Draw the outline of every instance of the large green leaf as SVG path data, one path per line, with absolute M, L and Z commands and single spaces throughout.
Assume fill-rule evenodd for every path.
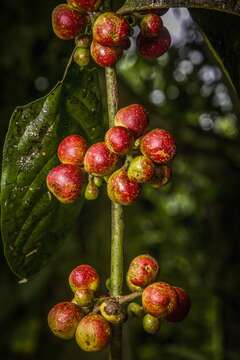
M 127 14 L 132 12 L 150 9 L 164 8 L 177 7 L 199 8 L 206 9 L 210 9 L 214 10 L 227 12 L 235 14 L 240 14 L 240 4 L 239 0 L 126 0 L 125 2 L 118 12 L 122 14 Z
M 4 147 L 2 171 L 1 192 L 1 227 L 5 253 L 8 263 L 15 274 L 22 278 L 26 278 L 39 271 L 56 251 L 79 214 L 83 202 L 81 199 L 73 205 L 62 205 L 48 193 L 46 185 L 46 176 L 49 170 L 58 163 L 56 154 L 59 141 L 67 134 L 75 132 L 82 134 L 87 137 L 89 143 L 95 141 L 102 135 L 103 125 L 103 118 L 101 108 L 100 93 L 98 85 L 98 75 L 95 67 L 82 72 L 74 63 L 68 70 L 66 77 L 46 96 L 36 101 L 16 109 L 12 116 Z

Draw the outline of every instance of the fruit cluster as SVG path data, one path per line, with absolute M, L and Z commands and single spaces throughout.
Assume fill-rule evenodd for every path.
M 87 66 L 90 60 L 90 53 L 95 62 L 102 67 L 110 67 L 115 65 L 122 55 L 124 50 L 128 49 L 130 45 L 131 26 L 125 17 L 110 11 L 103 13 L 96 13 L 102 2 L 101 0 L 68 0 L 68 4 L 60 4 L 53 10 L 52 17 L 52 24 L 55 34 L 60 38 L 64 40 L 76 39 L 76 49 L 74 55 L 74 59 L 77 64 L 81 66 Z M 154 59 L 164 54 L 169 48 L 171 44 L 171 37 L 168 31 L 164 26 L 161 17 L 166 11 L 162 10 L 156 11 L 153 10 L 148 13 L 140 13 L 135 15 L 133 23 L 139 25 L 140 29 L 140 33 L 137 39 L 137 45 L 140 55 L 149 60 Z
M 151 334 L 157 333 L 160 328 L 160 320 L 164 319 L 169 322 L 176 322 L 183 321 L 189 313 L 191 305 L 190 299 L 187 293 L 182 289 L 171 285 L 165 282 L 155 282 L 157 276 L 159 272 L 159 266 L 156 260 L 151 255 L 141 255 L 134 258 L 129 267 L 127 275 L 127 285 L 132 292 L 142 291 L 142 307 L 136 303 L 130 303 L 128 307 L 128 311 L 130 314 L 134 314 L 138 316 L 143 316 L 143 326 L 145 331 Z
M 88 172 L 88 183 L 85 190 L 85 196 L 89 201 L 98 198 L 99 188 L 106 180 L 108 196 L 111 200 L 122 205 L 128 205 L 134 202 L 140 194 L 142 185 L 146 183 L 151 185 L 156 188 L 160 188 L 169 182 L 172 173 L 169 163 L 174 157 L 176 152 L 176 147 L 174 137 L 167 131 L 159 128 L 146 132 L 148 124 L 148 116 L 144 107 L 139 104 L 133 104 L 119 110 L 115 117 L 115 126 L 111 128 L 106 132 L 104 141 L 95 143 L 88 148 L 86 141 L 82 136 L 76 135 L 70 135 L 63 139 L 58 148 L 58 158 L 62 164 L 56 167 L 50 171 L 47 177 L 47 185 L 49 190 L 63 203 L 70 203 L 74 201 L 79 197 L 84 185 L 84 175 Z
M 127 320 L 127 314 L 137 316 L 143 318 L 143 327 L 148 333 L 153 334 L 159 330 L 160 326 L 160 319 L 165 319 L 169 322 L 175 322 L 182 321 L 187 315 L 190 309 L 190 300 L 188 295 L 183 289 L 161 282 L 154 282 L 159 271 L 159 266 L 156 260 L 149 255 L 140 255 L 133 260 L 129 267 L 127 275 L 127 283 L 132 293 L 124 296 L 112 297 L 108 294 L 104 296 L 95 296 L 100 284 L 100 279 L 98 274 L 94 268 L 89 265 L 79 265 L 72 271 L 69 277 L 69 284 L 74 294 L 72 301 L 67 301 L 56 304 L 50 311 L 48 315 L 48 323 L 51 330 L 56 336 L 62 339 L 67 340 L 74 338 L 82 350 L 89 352 L 101 351 L 108 345 L 111 338 L 111 328 L 120 324 Z M 131 301 L 138 297 L 142 297 L 142 305 Z

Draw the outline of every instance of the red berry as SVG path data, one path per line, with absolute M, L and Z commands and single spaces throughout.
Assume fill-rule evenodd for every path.
M 79 324 L 77 328 L 76 335 L 76 341 L 82 350 L 89 352 L 95 352 L 103 350 L 110 342 L 111 334 L 111 328 L 109 324 L 101 315 L 97 314 L 89 314 L 82 319 Z
M 138 104 L 133 104 L 119 110 L 116 115 L 115 118 L 115 124 L 119 126 L 122 126 L 127 128 L 133 133 L 135 137 L 138 137 L 142 135 L 145 131 L 148 125 L 148 117 L 147 113 L 145 109 L 142 105 Z
M 155 281 L 157 275 L 159 271 L 159 266 L 157 262 L 154 258 L 149 255 L 140 255 L 133 259 L 129 267 L 127 275 L 127 282 L 128 286 L 131 291 L 136 291 L 140 290 L 150 284 L 154 281 Z
M 77 135 L 69 135 L 63 139 L 59 145 L 58 150 L 58 157 L 60 161 L 61 162 L 65 164 L 80 165 L 84 164 L 83 163 L 84 157 L 87 150 L 87 143 L 85 139 L 81 136 Z
M 117 162 L 118 158 L 118 156 L 110 151 L 107 147 L 104 142 L 100 142 L 91 146 L 86 153 L 84 161 L 84 166 L 86 171 L 91 174 L 93 175 L 100 176 L 105 176 L 111 173 L 115 166 Z
M 142 296 L 142 303 L 145 311 L 151 315 L 155 317 L 161 317 L 166 316 L 175 311 L 177 304 L 177 293 L 173 287 L 166 283 L 161 282 L 157 282 L 150 285 L 144 289 Z
M 141 29 L 141 33 L 143 37 L 148 38 L 154 38 L 159 36 L 163 27 L 163 23 L 161 17 L 156 14 L 152 13 L 148 13 L 150 14 L 145 15 L 142 20 L 140 25 Z
M 85 16 L 81 14 L 77 11 L 73 9 L 71 9 L 68 5 L 64 4 L 61 4 L 56 7 L 55 8 L 52 13 L 52 24 L 54 32 L 58 37 L 64 40 L 70 40 L 75 38 L 84 28 L 87 22 L 86 16 Z
M 61 202 L 65 204 L 74 202 L 79 196 L 83 187 L 84 182 L 84 178 L 82 170 L 78 166 L 69 164 L 61 164 L 50 171 L 47 177 L 47 185 L 50 192 L 52 192 L 55 197 Z
M 178 287 L 174 287 L 175 290 L 177 294 L 177 306 L 175 310 L 166 317 L 166 320 L 170 322 L 178 322 L 184 320 L 187 316 L 190 310 L 191 306 L 191 301 L 187 293 L 182 289 Z
M 168 162 L 173 159 L 176 153 L 176 146 L 175 141 L 172 135 L 168 131 L 161 129 L 157 128 L 146 134 L 141 138 L 140 147 L 142 153 L 153 161 L 159 164 L 164 164 Z
M 107 132 L 105 136 L 105 143 L 109 150 L 115 153 L 120 155 L 124 155 L 128 153 L 131 149 L 132 148 L 134 139 L 132 135 L 126 128 L 120 126 L 117 126 L 110 128 Z
M 144 183 L 149 182 L 152 178 L 154 174 L 154 164 L 151 160 L 146 157 L 142 155 L 135 157 L 131 162 L 128 169 L 128 176 L 130 180 L 136 181 L 140 183 Z
M 128 23 L 123 16 L 117 14 L 112 12 L 107 12 L 100 15 L 96 20 L 93 26 L 93 39 L 97 42 L 104 46 L 121 46 L 124 42 L 126 38 L 129 34 L 130 30 Z
M 150 39 L 145 37 L 140 33 L 137 39 L 137 44 L 139 52 L 141 56 L 148 60 L 153 60 L 158 57 L 162 56 L 163 54 L 167 52 L 170 47 L 171 43 L 171 37 L 167 29 L 163 28 L 159 36 L 155 38 Z
M 100 5 L 102 1 L 103 0 L 67 0 L 68 4 L 74 8 L 75 8 L 79 11 L 86 12 L 91 12 L 97 10 L 97 9 Z
M 55 305 L 50 311 L 48 315 L 48 324 L 52 332 L 58 337 L 63 339 L 68 340 L 74 337 L 77 327 L 83 315 L 80 309 L 74 304 L 70 302 L 62 302 Z
M 85 289 L 85 288 L 90 290 L 95 291 L 97 290 L 100 284 L 100 279 L 98 274 L 96 270 L 91 266 L 86 264 L 82 264 L 73 269 L 69 276 L 69 284 L 73 292 L 75 292 L 78 290 Z
M 93 41 L 91 45 L 91 53 L 92 57 L 97 64 L 102 67 L 110 67 L 115 65 L 116 63 L 120 58 L 123 52 L 123 49 L 119 47 L 112 47 L 104 46 L 100 44 L 95 41 Z
M 113 173 L 108 180 L 107 187 L 108 195 L 110 199 L 114 202 L 124 205 L 129 205 L 135 201 L 139 196 L 141 191 L 141 187 L 138 183 L 134 181 L 130 181 L 127 175 L 127 171 L 126 170 L 122 168 Z

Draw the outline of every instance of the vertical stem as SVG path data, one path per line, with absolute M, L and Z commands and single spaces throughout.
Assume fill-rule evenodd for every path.
M 111 232 L 111 295 L 116 296 L 121 295 L 122 291 L 123 275 L 123 241 L 124 227 L 123 210 L 122 206 L 112 202 L 111 207 L 111 217 L 112 221 Z M 107 93 L 108 105 L 109 123 L 109 127 L 114 126 L 114 118 L 116 113 L 118 109 L 118 90 L 116 72 L 115 68 L 106 68 L 106 73 L 105 71 L 106 79 Z M 111 344 L 110 355 L 110 360 L 121 360 L 122 356 L 122 327 L 118 326 L 113 328 L 113 332 Z

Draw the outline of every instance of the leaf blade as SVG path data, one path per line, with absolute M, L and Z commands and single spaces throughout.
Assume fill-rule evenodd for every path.
M 59 141 L 67 134 L 77 132 L 86 136 L 89 144 L 101 137 L 104 125 L 101 116 L 100 92 L 98 85 L 98 77 L 96 69 L 82 72 L 75 65 L 71 65 L 64 81 L 58 83 L 54 89 L 46 96 L 22 107 L 18 107 L 14 112 L 11 119 L 4 147 L 1 186 L 1 228 L 6 258 L 12 270 L 17 276 L 26 278 L 39 271 L 47 263 L 49 258 L 55 253 L 64 236 L 72 227 L 82 207 L 83 200 L 79 199 L 76 203 L 69 205 L 62 205 L 48 193 L 46 186 L 46 176 L 50 169 L 58 163 L 56 154 Z

